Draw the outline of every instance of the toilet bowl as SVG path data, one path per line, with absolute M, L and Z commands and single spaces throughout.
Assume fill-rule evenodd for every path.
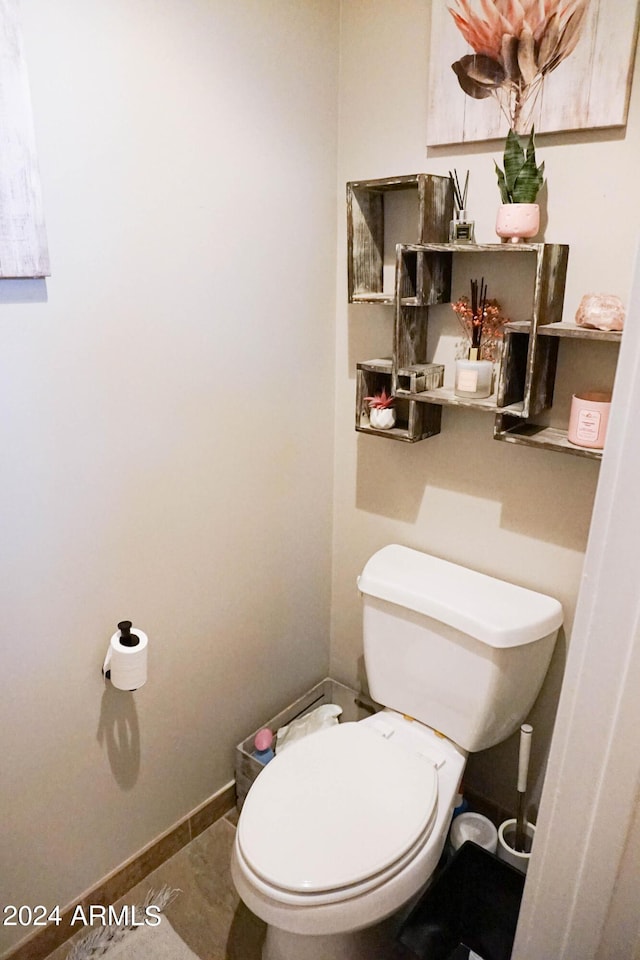
M 270 926 L 263 960 L 309 960 L 316 957 L 372 958 L 372 942 L 382 950 L 396 929 L 380 922 L 409 906 L 424 887 L 442 853 L 467 753 L 423 725 L 388 709 L 357 723 L 345 723 L 313 735 L 288 749 L 266 767 L 249 792 L 242 810 L 232 856 L 232 875 L 239 894 L 250 909 Z
M 559 601 L 399 545 L 389 545 L 370 558 L 357 582 L 363 599 L 363 641 L 370 695 L 385 709 L 359 723 L 344 723 L 311 735 L 276 755 L 255 780 L 242 808 L 232 854 L 231 871 L 237 891 L 249 909 L 268 924 L 262 960 L 386 960 L 395 931 L 426 886 L 442 852 L 468 753 L 489 748 L 514 733 L 530 709 L 542 685 L 563 615 Z

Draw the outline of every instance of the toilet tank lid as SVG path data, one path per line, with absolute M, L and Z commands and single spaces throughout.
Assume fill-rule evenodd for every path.
M 381 549 L 370 558 L 357 582 L 360 592 L 430 617 L 459 630 L 493 647 L 504 648 L 522 645 L 541 639 L 557 630 L 563 622 L 562 606 L 556 599 L 403 546 L 392 544 Z

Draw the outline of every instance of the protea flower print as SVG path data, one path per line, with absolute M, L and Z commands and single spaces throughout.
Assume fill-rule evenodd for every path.
M 573 51 L 579 41 L 589 0 L 455 0 L 455 7 L 448 8 L 460 32 L 476 53 L 467 55 L 451 65 L 464 92 L 475 99 L 483 99 L 494 95 L 514 132 L 527 132 L 532 111 L 546 75 L 558 67 Z

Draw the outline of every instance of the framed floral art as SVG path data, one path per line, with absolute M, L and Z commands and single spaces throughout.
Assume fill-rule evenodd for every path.
M 19 0 L 0 0 L 0 278 L 41 278 L 50 275 L 48 246 L 44 218 L 42 195 L 36 149 L 29 84 L 23 46 L 19 10 Z
M 432 0 L 432 15 L 427 140 L 429 145 L 451 144 L 504 137 L 510 127 L 519 133 L 527 133 L 534 124 L 536 132 L 563 131 L 624 125 L 626 121 L 638 26 L 638 0 Z

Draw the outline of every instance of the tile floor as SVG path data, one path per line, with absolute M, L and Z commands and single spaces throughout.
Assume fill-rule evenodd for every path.
M 230 872 L 230 860 L 238 814 L 233 810 L 216 822 L 150 874 L 113 906 L 142 903 L 150 889 L 159 891 L 165 884 L 182 892 L 166 909 L 165 913 L 177 933 L 200 960 L 260 960 L 266 925 L 251 913 L 240 900 L 235 890 Z M 46 960 L 65 960 L 75 941 L 87 935 L 85 928 L 49 955 Z M 384 960 L 406 960 L 415 956 L 398 944 Z
M 166 885 L 180 889 L 181 893 L 164 911 L 174 929 L 193 952 L 202 960 L 260 960 L 265 925 L 247 909 L 237 896 L 230 874 L 230 855 L 235 834 L 237 815 L 233 811 L 217 821 L 158 868 L 113 906 L 142 903 L 149 889 L 157 890 Z M 50 954 L 47 960 L 65 960 L 75 940 L 87 935 L 86 928 Z

